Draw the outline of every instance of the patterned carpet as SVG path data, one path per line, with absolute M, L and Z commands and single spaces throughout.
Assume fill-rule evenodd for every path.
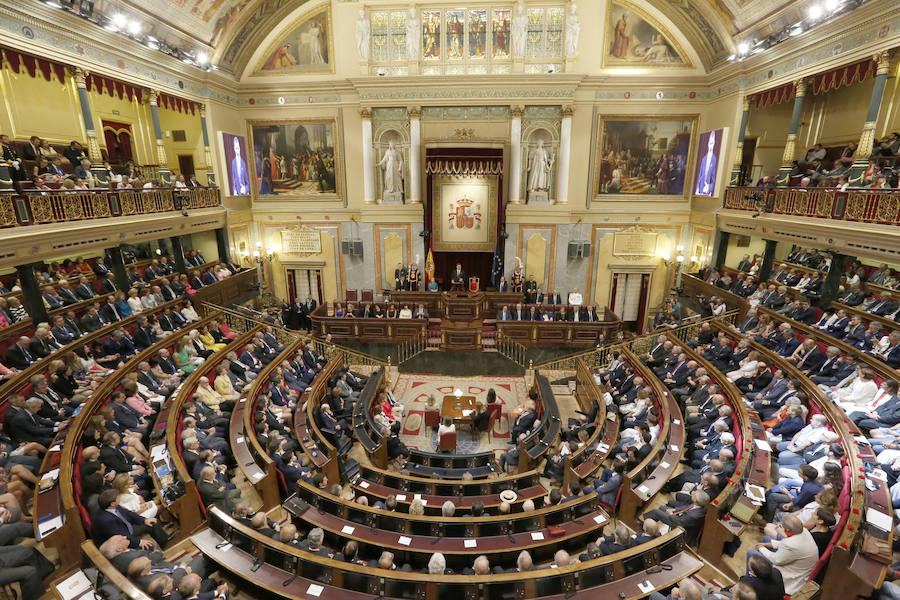
M 439 409 L 444 396 L 451 394 L 458 388 L 466 395 L 474 395 L 477 401 L 484 402 L 489 389 L 493 388 L 497 395 L 497 401 L 503 406 L 500 417 L 495 421 L 490 442 L 486 433 L 478 435 L 473 442 L 469 428 L 463 426 L 458 433 L 458 452 L 465 453 L 504 448 L 509 440 L 509 413 L 527 398 L 527 384 L 524 377 L 494 376 L 455 377 L 406 373 L 398 375 L 393 389 L 394 397 L 405 405 L 407 414 L 401 436 L 408 447 L 430 451 L 436 450 L 438 440 L 436 432 L 424 424 L 424 413 L 429 395 L 433 395 Z

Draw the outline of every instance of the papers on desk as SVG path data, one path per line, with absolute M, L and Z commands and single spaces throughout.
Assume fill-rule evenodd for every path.
M 543 532 L 532 532 L 531 535 L 532 540 L 537 541 L 543 540 L 544 538 Z
M 463 409 L 461 412 L 461 413 L 463 417 L 467 417 L 474 413 L 474 410 L 470 409 Z
M 400 536 L 398 540 L 398 543 L 402 545 L 409 546 L 411 543 L 411 538 L 406 536 Z
M 682 450 L 676 445 L 672 444 L 671 446 L 670 444 L 670 449 L 674 452 L 679 452 Z
M 59 475 L 59 468 L 47 472 L 42 475 L 41 480 L 56 480 Z
M 233 547 L 233 543 L 228 543 L 226 544 L 220 548 L 217 548 L 222 552 L 226 552 L 230 551 Z
M 306 592 L 308 594 L 316 597 L 320 596 L 324 589 L 324 587 L 320 585 L 316 584 L 310 584 Z
M 649 489 L 644 485 L 640 485 L 636 490 L 636 491 L 645 495 L 649 495 Z
M 870 508 L 866 508 L 866 519 L 868 523 L 883 531 L 889 532 L 892 528 L 893 521 L 892 516 Z
M 667 469 L 670 465 L 671 464 L 665 461 L 663 461 L 659 463 L 659 467 L 663 469 Z
M 602 444 L 598 444 L 597 448 L 598 452 L 605 454 L 609 451 L 609 445 L 608 445 L 604 443 L 600 443 Z
M 79 570 L 74 573 L 54 586 L 61 600 L 73 600 L 88 591 L 92 589 L 91 583 L 83 571 Z
M 359 486 L 365 489 L 366 489 L 369 487 L 369 483 L 366 481 L 364 480 L 359 483 Z
M 243 436 L 240 436 L 236 437 L 236 442 L 238 443 L 242 443 L 244 442 L 244 438 Z
M 606 418 L 611 421 L 615 421 L 616 419 L 616 414 L 613 412 L 607 412 Z
M 48 449 L 48 452 L 57 452 L 61 450 L 61 445 L 57 444 L 52 446 Z
M 648 580 L 643 581 L 637 584 L 641 592 L 646 594 L 652 592 L 655 588 L 653 584 Z
M 598 515 L 593 518 L 596 524 L 601 524 L 607 521 L 604 515 Z
M 473 548 L 477 547 L 477 540 L 475 539 L 468 539 L 464 540 L 464 547 L 467 548 Z
M 397 501 L 402 501 L 400 502 L 406 501 L 407 497 L 405 494 L 397 494 L 396 497 Z
M 152 461 L 155 462 L 168 456 L 167 446 L 163 443 L 151 447 L 150 452 Z
M 416 494 L 414 494 L 413 499 L 416 500 L 420 500 L 422 499 L 422 495 L 418 493 Z
M 40 539 L 59 528 L 63 525 L 63 520 L 61 515 L 38 523 L 38 539 Z
M 681 421 L 677 419 L 675 419 L 671 422 L 675 425 L 680 425 L 681 423 Z
M 765 500 L 765 489 L 760 486 L 751 484 L 749 482 L 745 485 L 746 495 L 752 503 L 758 506 L 763 504 Z
M 760 450 L 771 453 L 772 449 L 770 445 L 766 440 L 762 439 L 754 439 L 754 442 L 757 448 Z
M 355 527 L 347 525 L 343 527 L 341 531 L 344 534 L 351 535 L 355 532 Z

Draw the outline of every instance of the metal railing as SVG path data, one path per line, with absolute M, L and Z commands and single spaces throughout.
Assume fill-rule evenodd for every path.
M 498 330 L 496 348 L 499 353 L 512 361 L 525 368 L 529 368 L 529 362 L 527 358 L 527 349 L 524 345 L 509 337 L 504 335 L 502 331 Z
M 780 187 L 772 189 L 752 187 L 728 187 L 723 198 L 723 208 L 730 210 L 758 212 L 761 208 L 770 215 L 786 215 L 811 218 L 894 225 L 900 220 L 900 192 L 893 189 L 867 189 L 851 188 L 845 191 L 830 187 L 802 188 Z
M 395 364 L 399 365 L 413 358 L 425 350 L 427 346 L 427 331 L 423 331 L 420 335 L 406 340 L 397 346 Z M 388 356 L 389 363 L 392 357 Z
M 543 361 L 534 365 L 534 368 L 545 370 L 575 371 L 578 360 L 582 360 L 586 367 L 591 368 L 606 365 L 609 361 L 612 351 L 620 348 L 622 344 L 617 344 L 612 346 L 597 347 L 570 354 L 560 357 Z

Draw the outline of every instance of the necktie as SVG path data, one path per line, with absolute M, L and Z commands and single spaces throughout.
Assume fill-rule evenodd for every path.
M 125 524 L 128 531 L 129 535 L 133 535 L 133 527 L 129 521 L 116 509 L 113 514 L 114 514 Z

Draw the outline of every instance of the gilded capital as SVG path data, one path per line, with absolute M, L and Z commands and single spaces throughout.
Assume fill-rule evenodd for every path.
M 362 119 L 366 120 L 370 120 L 372 115 L 372 112 L 370 107 L 361 107 L 360 110 L 360 115 Z
M 416 119 L 420 118 L 421 108 L 420 106 L 408 106 L 407 109 L 407 113 L 410 119 Z
M 892 63 L 893 54 L 891 50 L 884 50 L 873 56 L 873 60 L 876 62 L 877 68 L 877 75 L 887 74 L 890 70 Z
M 148 103 L 152 106 L 158 106 L 158 98 L 159 92 L 156 90 L 150 89 L 148 95 Z
M 75 80 L 77 88 L 86 88 L 86 78 L 90 73 L 80 67 L 75 67 L 73 71 L 73 76 Z
M 574 107 L 571 105 L 563 105 L 562 108 L 562 114 L 563 118 L 572 117 L 574 113 Z
M 807 80 L 804 78 L 800 78 L 795 82 L 796 90 L 796 96 L 799 97 L 804 96 L 807 90 Z
M 512 118 L 521 118 L 524 111 L 524 107 L 520 105 L 512 105 L 511 108 L 511 114 Z
M 746 96 L 745 96 L 743 100 L 742 107 L 743 112 L 749 112 L 750 108 L 750 97 Z
M 207 118 L 206 117 L 206 105 L 204 104 L 200 104 L 199 109 L 200 117 L 203 119 Z

